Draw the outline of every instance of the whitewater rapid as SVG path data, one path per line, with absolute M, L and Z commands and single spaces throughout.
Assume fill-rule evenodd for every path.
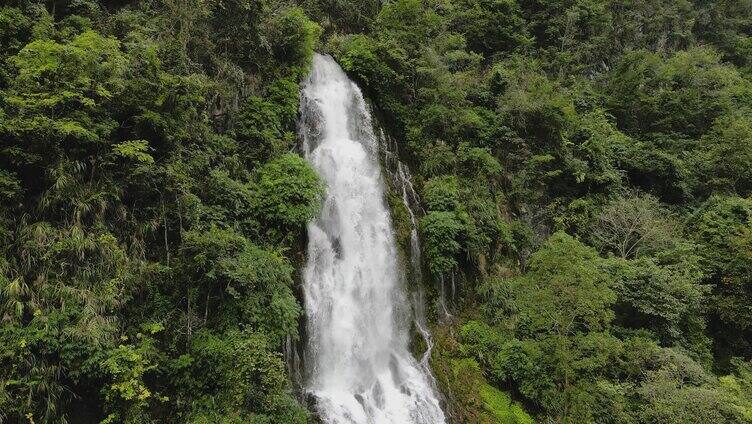
M 304 292 L 307 321 L 306 370 L 305 391 L 314 397 L 317 411 L 326 424 L 443 424 L 445 420 L 427 366 L 422 366 L 408 351 L 411 317 L 410 305 L 407 299 L 390 214 L 385 202 L 385 192 L 378 157 L 378 147 L 371 120 L 361 92 L 331 57 L 315 54 L 312 71 L 303 88 L 301 99 L 301 129 L 305 156 L 325 182 L 326 194 L 320 217 L 308 225 L 307 263 L 304 272 Z

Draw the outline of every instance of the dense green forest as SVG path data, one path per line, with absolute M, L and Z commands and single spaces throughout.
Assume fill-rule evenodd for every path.
M 298 152 L 299 84 L 307 75 L 314 50 L 331 54 L 359 84 L 412 170 L 425 212 L 420 217 L 425 285 L 435 342 L 431 363 L 452 423 L 752 423 L 752 0 L 45 0 L 3 0 L 0 15 L 0 423 L 308 423 L 317 419 L 295 394 L 281 353 L 286 340 L 299 340 L 302 315 L 298 278 L 305 250 L 305 224 L 317 214 L 325 187 Z M 447 300 L 450 316 L 440 312 L 440 291 L 451 279 L 458 289 Z M 399 237 L 406 214 L 391 202 Z

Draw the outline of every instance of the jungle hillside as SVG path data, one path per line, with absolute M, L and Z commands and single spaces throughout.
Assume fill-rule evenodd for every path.
M 78 423 L 312 424 L 321 422 L 286 357 L 306 343 L 301 273 L 306 261 L 306 225 L 318 215 L 327 186 L 300 153 L 300 86 L 309 73 L 314 52 L 331 55 L 362 90 L 379 125 L 397 145 L 394 152 L 409 168 L 421 203 L 417 214 L 423 271 L 407 285 L 426 291 L 426 312 L 433 342 L 430 364 L 449 424 L 752 424 L 752 0 L 3 0 L 0 4 L 0 423 Z M 386 197 L 402 254 L 409 256 L 410 216 L 391 186 Z M 428 347 L 416 334 L 412 347 L 417 357 Z

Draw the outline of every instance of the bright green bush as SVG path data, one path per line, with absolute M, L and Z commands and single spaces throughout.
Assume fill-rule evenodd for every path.
M 429 269 L 433 275 L 439 277 L 444 275 L 455 269 L 458 264 L 458 256 L 461 250 L 460 240 L 464 226 L 454 212 L 450 212 L 434 211 L 427 214 L 420 221 L 421 233 L 424 244 L 424 249 Z
M 513 424 L 533 424 L 534 420 L 521 406 L 513 401 L 507 393 L 501 391 L 490 385 L 483 385 L 479 391 L 484 402 L 484 406 L 492 418 L 493 422 Z
M 254 185 L 253 204 L 260 219 L 265 222 L 269 231 L 284 236 L 289 230 L 302 227 L 318 213 L 324 188 L 318 176 L 306 161 L 296 154 L 286 154 L 266 164 L 259 170 L 258 179 Z
M 427 181 L 423 189 L 423 200 L 429 210 L 434 211 L 454 211 L 459 205 L 459 189 L 456 177 L 452 176 L 437 177 Z

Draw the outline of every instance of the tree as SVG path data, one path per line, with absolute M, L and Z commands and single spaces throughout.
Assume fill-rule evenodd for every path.
M 664 347 L 679 346 L 691 352 L 696 358 L 706 362 L 710 361 L 709 342 L 705 335 L 705 327 L 704 312 L 710 287 L 701 283 L 704 275 L 699 265 L 699 258 L 692 249 L 683 249 L 676 253 L 680 260 L 674 261 L 668 258 L 641 257 L 634 260 L 628 260 L 613 258 L 606 262 L 606 271 L 613 280 L 613 286 L 618 298 L 615 305 L 616 323 L 627 328 L 651 330 Z
M 748 84 L 734 67 L 721 62 L 719 53 L 709 47 L 694 47 L 685 51 L 677 51 L 665 61 L 657 54 L 645 51 L 635 51 L 624 55 L 620 62 L 614 67 L 611 77 L 607 79 L 605 88 L 609 110 L 616 116 L 619 127 L 629 134 L 648 133 L 655 132 L 681 134 L 691 137 L 700 137 L 709 130 L 715 118 L 735 109 L 749 106 L 744 97 L 736 96 L 737 91 L 747 91 Z
M 653 196 L 636 193 L 627 193 L 616 198 L 604 207 L 599 217 L 598 222 L 592 232 L 592 237 L 596 244 L 604 250 L 613 252 L 622 258 L 638 257 L 643 254 L 651 254 L 670 247 L 677 242 L 678 225 L 672 219 L 670 214 Z
M 516 1 L 506 0 L 462 0 L 456 3 L 456 11 L 451 18 L 452 26 L 467 36 L 469 48 L 486 56 L 514 50 L 519 47 L 528 45 L 530 41 L 526 34 L 525 22 L 521 15 L 521 9 Z
M 607 276 L 603 271 L 596 251 L 560 231 L 553 235 L 531 256 L 527 274 L 510 279 L 498 281 L 492 290 L 492 302 L 507 307 L 488 311 L 501 326 L 510 330 L 511 338 L 502 337 L 487 349 L 471 349 L 476 352 L 485 352 L 484 362 L 488 363 L 498 382 L 514 381 L 525 396 L 542 404 L 549 414 L 565 421 L 582 422 L 591 419 L 593 413 L 588 394 L 589 386 L 619 351 L 621 343 L 607 332 L 614 315 L 611 307 L 617 299 Z
M 738 401 L 717 386 L 716 378 L 708 373 L 680 352 L 668 350 L 664 355 L 661 366 L 656 370 L 648 372 L 645 379 L 637 389 L 636 393 L 644 403 L 636 412 L 638 423 L 664 423 L 675 424 L 691 422 L 709 422 L 742 423 L 749 422 L 749 417 L 735 405 Z
M 509 281 L 512 298 L 517 310 L 516 316 L 518 332 L 522 335 L 553 334 L 566 337 L 580 332 L 604 330 L 614 317 L 610 307 L 616 300 L 615 294 L 610 286 L 609 280 L 600 269 L 600 260 L 596 251 L 562 232 L 557 232 L 549 238 L 539 250 L 532 255 L 528 264 L 528 272 L 524 275 Z
M 743 198 L 726 196 L 714 196 L 709 199 L 695 212 L 690 221 L 691 233 L 699 248 L 698 252 L 707 276 L 706 281 L 712 285 L 712 294 L 710 328 L 716 337 L 715 352 L 723 364 L 733 356 L 752 354 L 749 335 L 751 331 L 752 311 L 749 300 L 752 295 L 752 268 L 750 260 L 752 249 L 752 200 Z
M 709 132 L 702 137 L 699 147 L 700 151 L 697 158 L 697 166 L 701 173 L 702 182 L 709 191 L 724 191 L 737 194 L 743 197 L 752 194 L 752 130 L 752 120 L 743 113 L 736 112 L 718 118 Z

